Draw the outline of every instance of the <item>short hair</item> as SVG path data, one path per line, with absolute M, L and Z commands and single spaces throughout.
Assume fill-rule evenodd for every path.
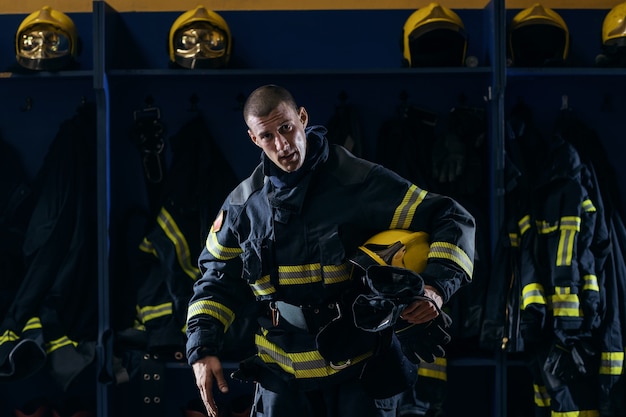
M 297 111 L 298 107 L 292 94 L 286 88 L 273 84 L 269 84 L 257 88 L 251 93 L 244 103 L 243 112 L 243 116 L 246 123 L 250 116 L 257 117 L 264 117 L 268 115 L 282 103 L 284 103 L 293 108 Z

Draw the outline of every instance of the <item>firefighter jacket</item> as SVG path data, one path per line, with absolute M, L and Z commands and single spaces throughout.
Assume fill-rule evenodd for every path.
M 33 201 L 30 182 L 27 178 L 26 173 L 16 150 L 13 146 L 0 138 L 0 278 L 0 320 L 2 319 L 22 280 L 26 268 L 22 251 L 22 247 L 28 222 L 32 211 Z
M 95 105 L 87 103 L 80 108 L 75 116 L 63 122 L 48 152 L 34 184 L 35 205 L 27 227 L 23 248 L 24 257 L 27 267 L 23 280 L 9 309 L 0 326 L 0 380 L 13 380 L 25 378 L 45 366 L 64 391 L 94 359 L 97 322 L 97 263 L 95 218 L 96 208 L 95 144 L 96 130 Z
M 146 219 L 142 222 L 145 228 L 140 242 L 132 251 L 132 266 L 134 282 L 137 287 L 135 328 L 143 332 L 138 334 L 125 345 L 132 346 L 135 341 L 145 340 L 144 349 L 150 352 L 170 353 L 183 352 L 185 343 L 184 330 L 188 301 L 191 296 L 193 284 L 199 277 L 197 259 L 202 249 L 204 240 L 212 220 L 224 199 L 237 183 L 234 172 L 215 143 L 203 116 L 197 112 L 168 142 L 172 152 L 172 160 L 159 187 L 158 200 L 150 211 L 156 217 Z M 221 179 L 207 182 L 207 178 Z M 127 335 L 133 333 L 126 330 L 122 334 Z M 135 217 L 133 223 L 140 224 Z
M 624 400 L 624 334 L 623 327 L 626 322 L 626 310 L 623 305 L 626 292 L 626 268 L 624 260 L 624 251 L 626 247 L 626 232 L 623 221 L 623 215 L 618 205 L 619 195 L 617 179 L 597 132 L 583 121 L 572 109 L 564 108 L 558 115 L 555 128 L 557 134 L 576 148 L 590 175 L 586 188 L 590 191 L 597 210 L 596 230 L 592 246 L 596 259 L 596 266 L 600 295 L 599 330 L 594 332 L 600 354 L 600 362 L 598 371 L 599 409 L 601 416 L 626 415 L 626 404 Z
M 605 221 L 603 203 L 592 168 L 582 162 L 576 149 L 562 135 L 554 134 L 546 140 L 531 122 L 527 109 L 518 109 L 507 123 L 507 153 L 506 210 L 503 238 L 506 242 L 495 257 L 492 286 L 494 298 L 502 300 L 496 309 L 490 308 L 483 324 L 482 344 L 486 347 L 500 346 L 503 350 L 528 352 L 528 364 L 534 379 L 535 403 L 539 408 L 557 413 L 588 413 L 595 416 L 598 412 L 598 362 L 603 329 L 603 303 L 606 285 L 605 267 L 609 245 L 609 235 Z M 585 367 L 584 372 L 572 366 L 573 352 L 585 351 L 577 364 Z
M 415 369 L 403 357 L 395 340 L 388 334 L 371 333 L 357 330 L 349 316 L 351 303 L 361 286 L 348 259 L 364 241 L 379 231 L 395 228 L 424 231 L 430 235 L 430 252 L 427 266 L 422 275 L 424 282 L 437 288 L 446 303 L 461 285 L 471 282 L 474 252 L 474 219 L 466 210 L 452 199 L 426 191 L 381 166 L 355 157 L 340 146 L 328 144 L 323 126 L 307 127 L 308 153 L 304 166 L 292 174 L 281 173 L 263 154 L 261 164 L 227 198 L 214 222 L 199 260 L 202 278 L 197 281 L 189 305 L 187 324 L 187 356 L 191 364 L 204 355 L 219 355 L 221 338 L 242 308 L 254 299 L 262 307 L 258 320 L 260 326 L 256 337 L 257 355 L 241 364 L 240 370 L 265 386 L 271 385 L 272 378 L 294 381 L 303 389 L 314 388 L 327 383 L 361 375 L 374 397 L 385 398 L 401 392 L 413 384 Z M 296 320 L 290 312 L 295 309 L 305 320 Z M 331 333 L 322 331 L 329 323 L 333 324 Z M 381 376 L 386 376 L 385 384 L 380 384 Z

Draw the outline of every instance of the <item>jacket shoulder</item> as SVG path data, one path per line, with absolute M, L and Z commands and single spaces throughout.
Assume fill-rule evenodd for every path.
M 262 164 L 259 164 L 250 176 L 239 184 L 231 193 L 229 199 L 229 203 L 232 205 L 243 205 L 253 193 L 263 188 L 266 178 L 263 172 Z
M 343 147 L 335 144 L 330 144 L 329 165 L 333 176 L 337 178 L 339 182 L 345 185 L 363 183 L 376 164 L 373 163 L 364 159 L 359 158 L 355 156 Z

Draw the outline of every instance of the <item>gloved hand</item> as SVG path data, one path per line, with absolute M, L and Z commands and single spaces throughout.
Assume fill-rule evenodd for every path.
M 436 357 L 445 357 L 445 351 L 443 346 L 447 344 L 451 341 L 451 337 L 447 330 L 451 326 L 452 320 L 445 312 L 440 311 L 438 316 L 429 322 L 421 324 L 415 324 L 403 322 L 396 324 L 394 329 L 397 337 L 400 342 L 403 352 L 408 359 L 413 363 L 418 364 L 423 361 L 430 363 L 434 362 Z
M 396 323 L 402 311 L 413 301 L 424 294 L 424 282 L 420 275 L 408 269 L 398 267 L 382 265 L 372 265 L 365 272 L 365 282 L 371 293 L 358 295 L 352 305 L 355 326 L 366 331 L 376 332 L 392 326 Z
M 552 344 L 543 366 L 545 372 L 553 376 L 562 382 L 567 383 L 579 378 L 597 373 L 599 365 L 599 356 L 597 351 L 590 341 L 583 339 L 579 339 L 574 341 L 570 341 L 567 345 L 563 344 L 558 341 Z
M 466 159 L 466 146 L 456 134 L 447 134 L 433 144 L 433 176 L 439 183 L 446 183 L 455 181 L 462 175 L 465 169 Z

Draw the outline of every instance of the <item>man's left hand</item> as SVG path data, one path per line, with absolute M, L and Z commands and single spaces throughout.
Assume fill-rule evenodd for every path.
M 439 312 L 443 304 L 443 300 L 435 288 L 429 285 L 424 285 L 424 296 L 429 298 L 433 301 L 417 300 L 413 302 L 402 311 L 400 318 L 412 324 L 421 324 L 426 323 L 436 318 L 439 314 Z

